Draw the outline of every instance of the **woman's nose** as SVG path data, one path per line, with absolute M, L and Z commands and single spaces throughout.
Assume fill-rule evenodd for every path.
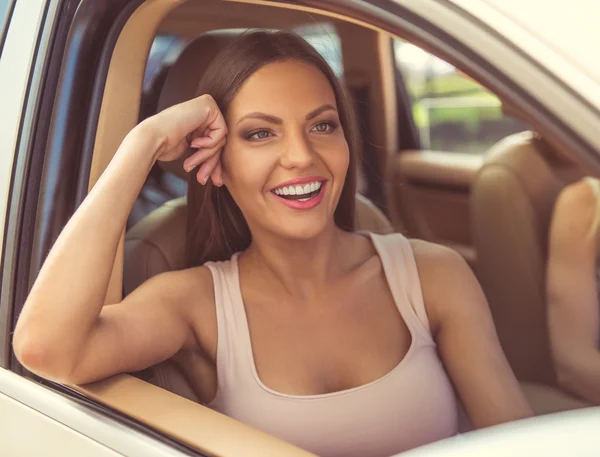
M 305 168 L 313 164 L 314 156 L 311 144 L 305 134 L 301 132 L 293 134 L 289 134 L 281 155 L 281 165 L 285 168 Z

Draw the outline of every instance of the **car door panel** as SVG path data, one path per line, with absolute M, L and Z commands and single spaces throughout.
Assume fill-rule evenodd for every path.
M 483 161 L 482 156 L 478 155 L 415 150 L 403 151 L 390 159 L 389 173 L 390 214 L 394 220 L 402 221 L 408 235 L 449 246 L 460 252 L 473 267 L 477 257 L 472 247 L 469 210 L 470 186 Z
M 21 455 L 32 456 L 40 455 L 49 456 L 113 456 L 120 455 L 132 457 L 176 457 L 189 456 L 189 452 L 181 450 L 137 429 L 89 407 L 64 394 L 0 367 L 0 455 L 13 457 Z M 42 452 L 33 452 L 40 448 Z M 78 452 L 71 453 L 72 448 Z M 128 394 L 135 395 L 134 391 Z M 11 451 L 17 449 L 16 453 Z
M 84 455 L 88 457 L 114 457 L 124 455 L 114 451 L 92 439 L 75 431 L 45 415 L 6 395 L 0 393 L 0 441 L 2 445 L 2 455 L 15 457 L 26 456 L 46 456 L 59 455 L 63 457 L 79 457 Z
M 77 390 L 89 397 L 145 424 L 193 448 L 210 455 L 256 457 L 282 455 L 289 457 L 315 457 L 313 454 L 199 404 L 130 375 L 122 374 L 84 386 L 72 386 Z M 163 412 L 168 404 L 169 414 Z

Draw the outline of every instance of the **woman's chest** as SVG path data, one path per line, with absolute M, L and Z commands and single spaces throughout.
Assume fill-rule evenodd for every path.
M 245 299 L 253 359 L 259 379 L 264 385 L 278 392 L 297 395 L 313 395 L 345 390 L 369 383 L 384 376 L 397 366 L 407 353 L 411 343 L 411 336 L 388 287 L 383 274 L 366 282 L 349 283 L 342 287 L 336 287 L 321 296 L 318 302 L 305 304 L 287 302 L 282 298 L 272 297 L 267 303 L 259 295 L 250 293 Z

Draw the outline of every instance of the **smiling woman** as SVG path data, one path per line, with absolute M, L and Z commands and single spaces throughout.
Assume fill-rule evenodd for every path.
M 186 249 L 189 266 L 200 265 L 209 260 L 225 260 L 250 245 L 251 237 L 249 225 L 256 230 L 294 231 L 296 236 L 311 237 L 322 228 L 328 213 L 333 213 L 337 226 L 350 231 L 354 227 L 355 175 L 358 140 L 355 122 L 347 94 L 326 62 L 309 44 L 293 35 L 280 33 L 276 41 L 267 31 L 245 35 L 245 46 L 235 45 L 225 49 L 212 63 L 199 84 L 198 94 L 210 93 L 222 111 L 231 130 L 221 162 L 229 171 L 232 180 L 224 187 L 217 187 L 209 183 L 204 187 L 197 184 L 206 178 L 205 169 L 190 177 L 188 196 L 189 212 Z M 322 176 L 297 176 L 297 165 L 304 169 L 311 160 L 311 147 L 327 151 L 325 164 L 331 167 Z M 321 183 L 321 192 L 307 202 L 273 197 L 273 189 L 288 186 L 288 197 L 310 182 Z M 279 216 L 280 206 L 273 207 L 275 201 L 286 203 L 289 208 L 310 209 L 320 202 L 328 186 L 333 197 L 318 213 L 321 220 L 315 223 L 313 214 L 291 212 L 284 218 Z M 265 199 L 259 203 L 246 191 L 260 186 Z M 185 164 L 196 165 L 191 157 Z M 278 171 L 275 166 L 279 160 L 282 164 Z
M 213 61 L 200 83 L 199 96 L 146 119 L 127 135 L 104 174 L 68 223 L 48 257 L 27 300 L 15 331 L 14 348 L 20 362 L 41 376 L 67 383 L 86 383 L 118 373 L 137 371 L 175 357 L 200 400 L 209 407 L 323 456 L 386 456 L 456 434 L 458 396 L 475 428 L 530 416 L 530 411 L 502 353 L 482 292 L 462 257 L 448 249 L 395 234 L 383 236 L 354 231 L 355 165 L 358 145 L 351 106 L 334 73 L 312 47 L 293 33 L 256 31 L 242 34 Z M 143 284 L 118 304 L 103 306 L 103 292 L 107 288 L 120 237 L 130 211 L 148 173 L 157 160 L 172 161 L 189 154 L 182 166 L 189 172 L 187 246 L 188 268 L 158 275 Z

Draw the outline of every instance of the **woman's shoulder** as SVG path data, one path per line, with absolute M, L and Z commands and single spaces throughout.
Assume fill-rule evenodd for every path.
M 430 276 L 435 276 L 435 281 L 438 282 L 444 278 L 436 277 L 441 274 L 445 276 L 449 274 L 455 275 L 456 274 L 463 275 L 471 272 L 464 258 L 455 250 L 449 247 L 439 244 L 419 239 L 409 239 L 406 241 L 410 244 L 421 279 L 429 279 Z
M 419 277 L 424 302 L 433 334 L 439 329 L 443 322 L 454 313 L 466 312 L 473 307 L 477 307 L 486 302 L 480 286 L 470 266 L 461 254 L 450 247 L 418 239 L 409 240 L 413 251 Z
M 396 232 L 388 234 L 370 234 L 377 240 L 383 249 L 393 249 L 402 250 L 406 253 L 408 250 L 414 259 L 416 265 L 419 278 L 424 294 L 433 291 L 444 284 L 472 274 L 471 270 L 463 257 L 455 250 L 449 247 L 420 239 L 410 238 L 401 233 Z
M 225 272 L 230 270 L 238 254 L 234 254 L 230 259 L 217 261 L 208 261 L 202 265 L 198 266 L 194 266 L 179 270 L 175 270 L 164 274 L 170 275 L 173 281 L 179 281 L 191 285 L 195 288 L 200 288 L 204 291 L 214 288 L 215 274 L 221 271 Z
M 372 238 L 378 241 L 382 248 L 387 249 L 410 247 L 416 262 L 424 267 L 429 267 L 433 262 L 438 268 L 442 264 L 442 269 L 445 265 L 450 268 L 453 264 L 464 262 L 463 257 L 455 250 L 446 246 L 416 238 L 410 238 L 400 232 L 396 232 L 381 234 L 373 232 L 358 232 L 361 233 L 367 233 Z
M 146 289 L 148 294 L 158 297 L 162 297 L 171 309 L 178 309 L 188 315 L 189 311 L 194 309 L 214 307 L 213 279 L 211 272 L 207 266 L 199 266 L 178 270 L 174 270 L 161 273 L 151 278 L 139 287 Z

